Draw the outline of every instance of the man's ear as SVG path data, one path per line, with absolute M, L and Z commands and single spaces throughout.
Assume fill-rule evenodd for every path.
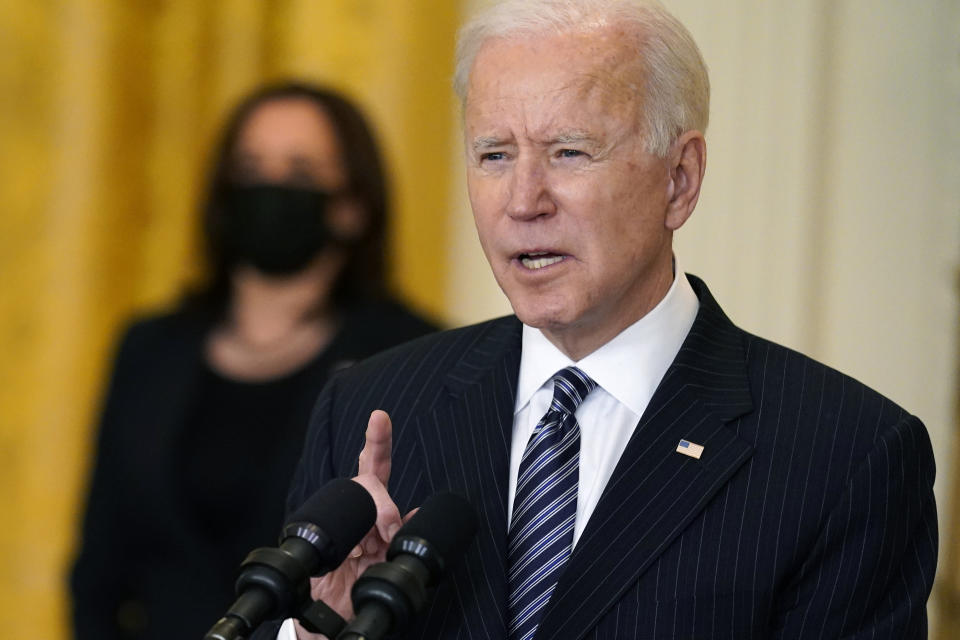
M 669 230 L 674 231 L 680 228 L 692 213 L 698 200 L 706 165 L 706 144 L 703 134 L 695 129 L 682 134 L 673 145 L 668 156 L 670 179 L 665 225 Z

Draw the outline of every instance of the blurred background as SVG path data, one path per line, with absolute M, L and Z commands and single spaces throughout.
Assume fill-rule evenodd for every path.
M 132 313 L 170 305 L 197 276 L 199 241 L 195 210 L 214 135 L 230 104 L 262 82 L 294 77 L 323 82 L 351 95 L 371 117 L 385 151 L 395 198 L 391 264 L 393 287 L 419 309 L 453 326 L 509 312 L 479 252 L 463 184 L 458 106 L 449 90 L 455 29 L 481 0 L 208 0 L 69 0 L 22 2 L 0 2 L 0 501 L 0 637 L 69 638 L 65 575 L 73 554 L 91 460 L 93 425 L 116 333 Z M 864 381 L 922 418 L 930 432 L 937 458 L 942 559 L 930 609 L 943 639 L 960 624 L 960 535 L 950 523 L 960 504 L 956 491 L 960 320 L 960 1 L 855 0 L 772 3 L 759 0 L 664 0 L 693 33 L 710 68 L 713 91 L 706 184 L 696 213 L 676 238 L 681 268 L 705 278 L 731 318 L 744 328 L 796 348 Z

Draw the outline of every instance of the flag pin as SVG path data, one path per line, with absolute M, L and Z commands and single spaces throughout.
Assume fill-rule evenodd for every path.
M 677 452 L 699 460 L 704 450 L 704 446 L 681 439 L 676 449 Z

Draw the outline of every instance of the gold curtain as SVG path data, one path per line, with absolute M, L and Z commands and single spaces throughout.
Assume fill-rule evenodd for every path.
M 0 532 L 0 637 L 68 638 L 65 574 L 72 555 L 92 448 L 91 427 L 111 347 L 120 324 L 136 310 L 170 304 L 195 272 L 197 260 L 195 218 L 196 200 L 213 137 L 229 105 L 264 80 L 296 76 L 327 83 L 357 98 L 376 125 L 392 171 L 395 208 L 392 263 L 395 288 L 421 309 L 442 319 L 449 155 L 453 113 L 449 85 L 458 3 L 427 0 L 141 0 L 0 2 L 0 440 L 0 504 L 4 510 Z

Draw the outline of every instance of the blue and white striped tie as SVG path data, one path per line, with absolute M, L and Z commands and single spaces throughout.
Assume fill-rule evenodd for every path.
M 537 425 L 526 447 L 520 463 L 508 542 L 509 590 L 508 608 L 510 623 L 508 637 L 512 640 L 528 640 L 533 637 L 542 614 L 571 553 L 576 512 L 579 471 L 580 432 L 574 413 L 583 399 L 598 385 L 577 367 L 568 367 L 553 375 L 554 395 L 550 408 Z

